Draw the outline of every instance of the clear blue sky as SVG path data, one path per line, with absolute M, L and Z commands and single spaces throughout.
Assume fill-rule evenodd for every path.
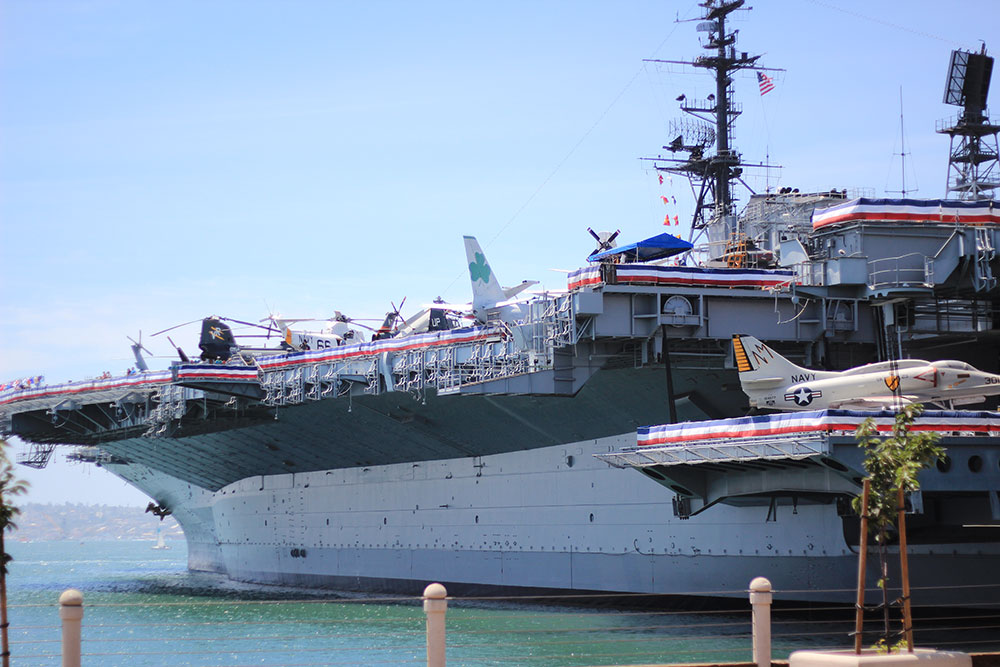
M 701 54 L 693 24 L 673 21 L 698 16 L 697 3 L 665 0 L 461 2 L 174 2 L 1 0 L 0 10 L 0 378 L 39 375 L 57 382 L 122 370 L 132 363 L 125 336 L 140 332 L 154 353 L 169 354 L 166 341 L 149 333 L 213 313 L 255 321 L 272 309 L 288 316 L 328 317 L 337 309 L 356 317 L 381 317 L 390 303 L 408 297 L 406 313 L 431 299 L 468 300 L 461 235 L 478 235 L 503 283 L 535 278 L 553 289 L 565 285 L 565 276 L 548 268 L 577 269 L 593 246 L 585 228 L 622 229 L 623 241 L 663 232 L 661 194 L 675 194 L 682 221 L 691 215 L 691 198 L 680 178 L 661 187 L 639 157 L 660 154 L 681 93 L 702 98 L 714 89 L 707 74 L 642 63 L 643 58 L 682 59 Z M 934 133 L 934 122 L 958 111 L 940 103 L 952 48 L 1000 47 L 1000 6 L 993 0 L 866 2 L 855 0 L 762 0 L 736 17 L 740 50 L 764 54 L 760 64 L 781 69 L 775 91 L 761 98 L 751 73 L 735 82 L 745 113 L 738 123 L 736 145 L 748 159 L 783 164 L 771 187 L 899 189 L 899 89 L 903 90 L 908 161 L 907 187 L 923 197 L 943 197 L 949 140 Z M 64 465 L 29 476 L 34 501 L 143 502 L 103 471 Z M 173 335 L 189 352 L 197 346 L 192 326 Z M 767 184 L 762 176 L 749 182 L 762 191 Z

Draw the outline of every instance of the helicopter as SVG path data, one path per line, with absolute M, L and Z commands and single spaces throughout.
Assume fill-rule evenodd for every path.
M 283 335 L 279 346 L 285 350 L 310 350 L 325 349 L 363 342 L 364 334 L 357 327 L 371 331 L 376 330 L 358 320 L 347 316 L 336 310 L 334 317 L 323 320 L 312 318 L 286 318 L 279 315 L 270 315 L 260 321 L 269 322 L 272 327 Z M 329 323 L 318 331 L 294 330 L 291 325 L 303 322 L 317 322 L 317 321 Z
M 394 302 L 377 329 L 335 310 L 334 317 L 324 320 L 312 318 L 289 318 L 273 313 L 255 323 L 217 316 L 203 318 L 199 345 L 202 361 L 225 361 L 236 354 L 260 354 L 327 349 L 364 342 L 363 328 L 372 332 L 371 341 L 431 331 L 447 331 L 461 326 L 462 318 L 484 324 L 495 319 L 512 324 L 524 319 L 527 313 L 523 299 L 514 298 L 538 282 L 526 280 L 511 288 L 501 287 L 476 238 L 467 235 L 464 240 L 473 295 L 473 302 L 465 304 L 448 304 L 439 299 L 406 320 L 400 315 L 407 297 L 396 306 Z M 268 339 L 275 333 L 281 336 L 278 348 L 249 346 L 238 343 L 232 329 L 226 321 L 261 329 L 267 333 L 242 335 Z M 316 321 L 329 323 L 319 331 L 295 330 L 291 325 Z M 168 336 L 169 340 L 183 363 L 191 360 Z M 156 332 L 153 337 L 198 321 L 194 320 Z M 134 341 L 133 349 L 140 344 Z
M 200 321 L 202 326 L 199 341 L 200 357 L 201 361 L 225 361 L 234 355 L 243 353 L 256 354 L 276 351 L 268 348 L 244 345 L 238 343 L 229 322 L 262 329 L 267 332 L 266 337 L 276 330 L 271 327 L 220 316 L 211 315 L 200 320 L 194 320 L 173 326 L 150 335 L 154 337 Z M 175 348 L 182 363 L 190 363 L 190 358 L 168 335 L 166 340 Z M 139 360 L 139 353 L 135 351 L 137 347 L 142 347 L 139 342 L 133 341 L 133 350 Z M 265 337 L 265 334 L 242 334 L 243 337 Z

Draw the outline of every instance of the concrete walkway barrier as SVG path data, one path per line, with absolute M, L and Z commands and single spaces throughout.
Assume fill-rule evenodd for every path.
M 446 663 L 445 622 L 445 616 L 447 608 L 447 592 L 445 587 L 438 583 L 432 583 L 425 588 L 423 596 L 424 600 L 423 605 L 426 616 L 427 660 L 427 667 L 445 667 Z
M 757 577 L 749 583 L 750 602 L 752 607 L 752 654 L 754 663 L 759 667 L 771 667 L 771 625 L 770 616 L 772 600 L 772 589 L 770 581 L 763 577 Z
M 81 667 L 81 653 L 83 606 L 83 594 L 77 589 L 68 589 L 60 595 L 59 600 L 60 607 L 59 614 L 62 621 L 62 667 Z

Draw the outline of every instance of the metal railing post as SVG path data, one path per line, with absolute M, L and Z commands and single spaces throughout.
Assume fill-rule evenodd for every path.
M 772 600 L 772 590 L 770 581 L 763 577 L 757 577 L 750 582 L 749 589 L 752 612 L 753 660 L 758 667 L 771 667 L 771 634 L 770 611 Z
M 446 663 L 445 640 L 445 616 L 447 608 L 447 592 L 444 586 L 438 583 L 432 583 L 425 588 L 423 606 L 426 616 L 427 667 L 445 667 Z
M 81 629 L 83 613 L 83 596 L 81 592 L 75 589 L 68 589 L 60 595 L 59 600 L 60 607 L 59 614 L 62 621 L 62 667 L 81 667 Z

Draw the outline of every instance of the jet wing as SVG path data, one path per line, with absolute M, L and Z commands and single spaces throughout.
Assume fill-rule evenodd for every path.
M 950 399 L 945 398 L 942 400 L 948 400 L 951 404 L 956 406 L 961 405 L 972 405 L 984 402 L 986 399 L 986 395 L 977 395 L 975 396 L 966 396 Z
M 746 386 L 754 388 L 765 388 L 776 387 L 786 382 L 788 378 L 780 377 L 771 377 L 769 378 L 743 379 L 741 377 L 741 383 Z
M 901 360 L 880 362 L 865 365 L 838 372 L 841 376 L 863 375 L 886 371 L 894 373 L 906 369 L 934 365 L 930 362 L 916 359 L 905 359 Z
M 509 300 L 529 287 L 538 284 L 538 281 L 525 280 L 518 285 L 507 288 L 502 288 L 505 298 Z
M 893 408 L 901 404 L 908 405 L 917 401 L 918 397 L 911 395 L 904 396 L 863 397 L 830 404 L 830 408 L 839 409 L 880 409 Z

